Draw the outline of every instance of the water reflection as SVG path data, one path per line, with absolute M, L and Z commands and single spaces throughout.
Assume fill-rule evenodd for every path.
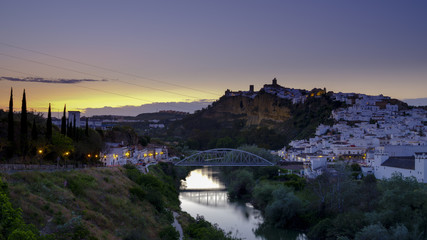
M 218 180 L 218 172 L 211 168 L 202 168 L 191 171 L 184 182 L 182 181 L 180 196 L 181 206 L 182 210 L 187 212 L 194 217 L 201 214 L 207 220 L 212 223 L 216 223 L 221 228 L 228 232 L 232 232 L 234 236 L 244 239 L 251 240 L 267 240 L 296 239 L 300 240 L 305 239 L 305 235 L 290 231 L 267 227 L 262 225 L 263 219 L 260 211 L 254 208 L 249 204 L 237 202 L 230 202 L 224 185 Z
M 181 189 L 194 190 L 198 189 L 203 190 L 221 189 L 225 189 L 225 187 L 219 180 L 217 176 L 219 171 L 215 171 L 211 168 L 205 167 L 206 168 L 202 168 L 191 171 L 189 175 L 185 178 L 187 179 L 181 181 Z
M 180 196 L 182 198 L 189 201 L 208 206 L 222 207 L 226 207 L 228 204 L 228 195 L 226 191 L 181 191 Z

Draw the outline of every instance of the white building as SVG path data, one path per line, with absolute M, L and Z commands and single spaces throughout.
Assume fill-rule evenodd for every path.
M 387 146 L 385 147 L 378 147 L 376 150 L 374 159 L 373 166 L 374 173 L 376 178 L 380 179 L 385 178 L 389 178 L 395 173 L 400 173 L 404 177 L 414 177 L 420 182 L 427 183 L 427 146 Z
M 74 124 L 74 118 L 75 120 L 75 125 L 76 127 L 80 127 L 81 126 L 80 119 L 80 111 L 68 111 L 68 122 L 66 123 L 70 124 L 70 123 Z

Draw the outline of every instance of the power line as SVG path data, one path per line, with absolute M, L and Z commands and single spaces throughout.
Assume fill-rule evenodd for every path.
M 168 82 L 145 77 L 134 74 L 124 72 L 99 66 L 92 64 L 79 61 L 50 54 L 34 50 L 29 49 L 6 43 L 0 42 L 0 44 L 13 48 L 14 48 L 27 51 L 54 58 L 60 59 L 66 61 L 88 66 L 102 70 L 103 70 L 120 74 L 128 76 L 142 79 L 147 80 L 158 83 L 161 83 L 177 87 L 189 89 L 194 91 L 206 93 L 211 95 L 218 96 L 218 94 L 216 93 L 210 92 L 205 90 L 193 88 L 187 86 L 183 86 L 181 85 Z
M 130 96 L 122 94 L 104 90 L 99 89 L 95 88 L 88 87 L 75 85 L 76 84 L 71 84 L 72 86 L 82 88 L 89 89 L 91 90 L 105 93 L 119 96 L 128 98 L 145 102 L 150 104 L 154 104 L 155 102 L 148 100 L 140 98 Z M 3 67 L 0 66 L 0 69 L 2 69 L 13 72 L 22 74 L 29 75 L 37 77 L 35 74 L 25 73 L 21 71 L 18 71 Z M 174 106 L 168 103 L 160 103 L 173 108 L 187 111 L 191 111 L 191 110 L 186 108 Z
M 12 58 L 35 63 L 39 64 L 68 71 L 75 72 L 81 74 L 87 75 L 100 78 L 103 79 L 107 79 L 111 81 L 118 81 L 127 84 L 137 86 L 154 90 L 182 96 L 186 97 L 195 98 L 197 99 L 198 97 L 177 93 L 170 91 L 167 90 L 144 86 L 137 84 L 117 79 L 109 79 L 99 75 L 80 71 L 64 67 L 54 65 L 34 60 L 16 56 L 3 53 L 0 53 L 0 55 L 6 56 Z

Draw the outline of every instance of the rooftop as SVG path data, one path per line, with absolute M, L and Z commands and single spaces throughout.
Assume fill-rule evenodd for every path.
M 390 167 L 399 168 L 411 170 L 415 170 L 415 157 L 413 156 L 406 156 L 402 157 L 391 157 L 383 163 L 382 162 L 381 166 L 385 166 Z

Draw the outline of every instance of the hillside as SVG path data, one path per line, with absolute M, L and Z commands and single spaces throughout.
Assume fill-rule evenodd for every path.
M 176 122 L 169 130 L 170 135 L 180 136 L 188 140 L 187 144 L 194 149 L 203 149 L 219 147 L 237 147 L 243 144 L 253 144 L 270 149 L 280 149 L 291 140 L 297 138 L 304 138 L 312 135 L 319 124 L 328 122 L 333 109 L 343 106 L 345 104 L 331 100 L 331 94 L 322 89 L 314 89 L 310 91 L 285 88 L 279 85 L 273 79 L 273 84 L 267 84 L 259 91 L 233 92 L 227 91 L 224 96 L 207 108 L 188 116 L 181 121 Z
M 156 191 L 149 190 L 148 187 L 142 187 L 130 179 L 132 173 L 127 169 L 103 169 L 98 168 L 86 170 L 54 172 L 50 173 L 44 172 L 23 172 L 10 175 L 3 174 L 2 179 L 8 183 L 11 201 L 15 206 L 22 209 L 25 222 L 33 224 L 45 234 L 56 234 L 54 239 L 70 239 L 78 231 L 85 233 L 86 239 L 160 239 L 161 231 L 167 231 L 171 221 L 171 214 L 163 209 L 166 207 L 178 210 L 177 192 L 165 183 L 147 175 L 144 179 L 158 184 Z
M 306 139 L 313 136 L 319 124 L 331 125 L 334 121 L 331 115 L 333 110 L 357 105 L 359 110 L 363 110 L 369 106 L 374 106 L 380 109 L 393 108 L 400 110 L 407 110 L 411 108 L 405 102 L 382 95 L 374 96 L 357 93 L 336 93 L 317 88 L 311 90 L 297 89 L 284 87 L 278 84 L 275 78 L 271 84 L 266 84 L 258 91 L 254 91 L 253 85 L 249 86 L 249 91 L 233 91 L 227 90 L 223 96 L 206 108 L 187 116 L 183 120 L 174 122 L 168 129 L 168 136 L 175 136 L 192 149 L 199 150 L 222 147 L 235 148 L 245 144 L 254 144 L 265 149 L 280 149 L 287 145 L 292 139 Z
M 166 121 L 166 120 L 173 121 L 177 119 L 181 119 L 185 116 L 189 114 L 188 113 L 175 111 L 158 111 L 160 112 L 150 113 L 143 113 L 136 116 L 135 119 L 149 121 L 149 120 L 153 120 Z

